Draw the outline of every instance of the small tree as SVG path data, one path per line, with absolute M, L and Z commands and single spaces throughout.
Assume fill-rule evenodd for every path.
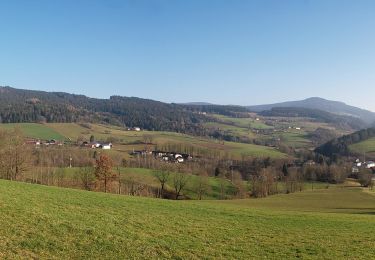
M 182 190 L 185 188 L 189 180 L 189 176 L 187 174 L 183 173 L 175 173 L 173 177 L 173 184 L 175 192 L 175 199 L 178 200 L 178 199 L 181 195 Z
M 95 140 L 95 139 L 94 135 L 91 135 L 90 138 L 90 143 L 94 142 Z
M 81 167 L 78 172 L 78 174 L 84 189 L 87 190 L 91 190 L 94 183 L 95 179 L 94 171 L 92 167 Z
M 282 170 L 284 177 L 287 177 L 288 175 L 288 168 L 286 164 L 287 163 L 284 163 L 282 169 Z
M 202 200 L 202 197 L 209 192 L 210 188 L 209 183 L 209 179 L 207 174 L 205 173 L 203 173 L 198 176 L 197 177 L 195 183 L 194 188 L 198 196 L 198 200 Z
M 232 182 L 236 190 L 235 193 L 237 194 L 235 194 L 238 198 L 242 198 L 245 197 L 246 193 L 246 189 L 245 189 L 242 176 L 239 172 L 235 171 L 233 174 Z
M 163 197 L 164 195 L 165 185 L 169 179 L 170 177 L 170 171 L 166 169 L 164 170 L 156 170 L 154 171 L 154 175 L 159 182 L 161 187 L 160 197 Z
M 361 186 L 366 187 L 371 187 L 372 185 L 372 177 L 373 175 L 370 170 L 364 169 L 363 168 L 359 174 L 359 178 L 358 180 L 361 185 Z
M 106 155 L 100 155 L 100 156 L 96 161 L 95 178 L 96 176 L 97 181 L 102 182 L 103 182 L 104 186 L 104 192 L 107 192 L 107 188 L 108 184 L 117 176 L 112 172 L 112 169 L 113 163 L 111 158 Z
M 315 172 L 315 167 L 311 166 L 308 166 L 303 168 L 304 177 L 311 182 L 311 187 L 313 191 L 314 187 L 314 182 L 316 181 L 317 177 L 316 170 Z

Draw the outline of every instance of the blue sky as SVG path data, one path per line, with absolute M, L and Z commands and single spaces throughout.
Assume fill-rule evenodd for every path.
M 268 0 L 106 0 L 99 1 L 69 0 L 54 1 L 50 0 L 0 0 L 0 84 L 20 88 L 68 92 L 103 98 L 113 95 L 136 96 L 170 102 L 201 101 L 223 104 L 251 105 L 299 99 L 315 96 L 341 101 L 375 111 L 375 0 L 296 0 L 292 1 Z

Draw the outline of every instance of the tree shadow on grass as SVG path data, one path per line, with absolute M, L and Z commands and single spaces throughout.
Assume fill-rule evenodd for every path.
M 341 213 L 353 214 L 370 215 L 375 215 L 375 208 L 335 208 L 336 210 L 340 210 L 344 211 Z

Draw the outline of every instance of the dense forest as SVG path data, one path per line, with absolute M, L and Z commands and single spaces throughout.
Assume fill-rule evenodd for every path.
M 78 95 L 59 92 L 49 92 L 17 89 L 9 87 L 0 87 L 0 123 L 48 122 L 55 122 L 64 123 L 85 121 L 83 122 L 104 123 L 128 127 L 138 127 L 149 130 L 168 131 L 204 135 L 205 131 L 200 124 L 214 118 L 209 118 L 202 114 L 204 112 L 240 117 L 247 116 L 247 108 L 236 106 L 204 105 L 192 105 L 170 104 L 152 100 L 133 97 L 112 96 L 108 99 L 102 99 L 90 98 L 83 95 Z
M 340 156 L 348 156 L 353 155 L 349 149 L 349 145 L 364 141 L 375 136 L 375 128 L 367 128 L 369 129 L 364 129 L 348 135 L 343 136 L 339 138 L 336 138 L 322 145 L 315 149 L 315 153 L 316 152 L 332 159 L 334 159 Z
M 277 117 L 304 117 L 311 118 L 317 121 L 326 123 L 330 123 L 335 125 L 341 129 L 353 129 L 357 130 L 365 128 L 367 125 L 365 122 L 358 118 L 343 115 L 339 115 L 328 112 L 322 110 L 305 108 L 295 107 L 280 107 L 276 108 L 272 108 L 271 110 L 267 110 L 259 113 L 264 116 Z
M 205 121 L 206 117 L 188 110 L 181 106 L 173 104 L 168 104 L 152 100 L 130 97 L 111 96 L 110 99 L 97 99 L 84 96 L 58 92 L 49 92 L 25 90 L 16 89 L 8 87 L 0 87 L 0 123 L 42 122 L 77 122 L 81 121 L 90 122 L 98 122 L 129 127 L 140 127 L 148 130 L 171 131 L 187 133 L 200 133 L 201 130 L 200 123 Z

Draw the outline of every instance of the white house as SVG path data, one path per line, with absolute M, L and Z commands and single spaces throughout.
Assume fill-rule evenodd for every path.
M 375 162 L 371 161 L 367 161 L 369 162 L 366 162 L 366 167 L 367 169 L 374 168 L 375 168 Z
M 141 131 L 141 128 L 139 127 L 134 127 L 134 131 Z
M 112 148 L 112 144 L 110 143 L 108 144 L 102 144 L 101 147 L 103 150 L 110 150 Z

